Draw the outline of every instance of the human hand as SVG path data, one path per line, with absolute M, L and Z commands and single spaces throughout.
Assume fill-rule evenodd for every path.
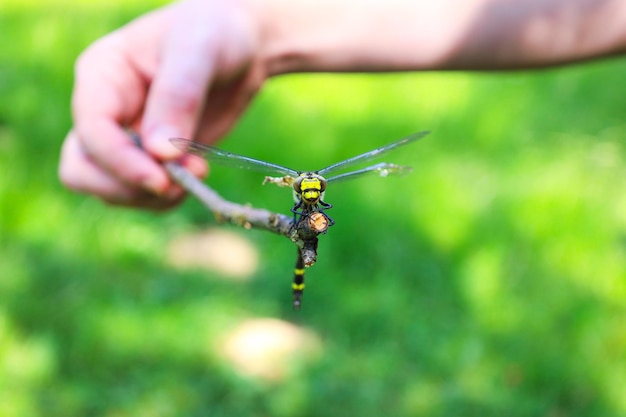
M 145 15 L 91 45 L 79 58 L 76 65 L 76 78 L 72 100 L 74 126 L 67 136 L 62 151 L 59 172 L 61 180 L 67 187 L 76 191 L 93 194 L 112 204 L 159 209 L 170 207 L 180 201 L 184 193 L 180 187 L 172 183 L 159 162 L 182 157 L 180 152 L 168 142 L 169 137 L 187 137 L 209 143 L 214 142 L 232 126 L 264 81 L 266 74 L 258 48 L 260 30 L 253 9 L 247 1 L 187 0 L 168 6 Z M 184 158 L 180 161 L 197 176 L 206 175 L 207 165 L 197 158 Z M 130 139 L 127 128 L 141 133 L 144 150 L 139 149 Z

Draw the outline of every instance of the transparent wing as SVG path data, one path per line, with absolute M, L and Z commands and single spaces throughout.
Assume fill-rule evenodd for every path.
M 412 172 L 413 168 L 408 166 L 402 166 L 384 162 L 361 169 L 342 174 L 337 175 L 333 177 L 327 178 L 327 182 L 336 182 L 363 176 L 366 174 L 372 174 L 384 177 L 391 175 L 405 175 Z
M 178 148 L 186 152 L 205 159 L 213 163 L 224 166 L 250 170 L 268 174 L 274 174 L 287 175 L 297 177 L 299 173 L 294 170 L 280 165 L 267 162 L 240 155 L 223 150 L 213 146 L 202 144 L 192 140 L 181 138 L 169 138 L 170 142 Z
M 399 147 L 403 145 L 411 143 L 425 136 L 431 132 L 427 131 L 422 131 L 410 135 L 390 144 L 386 145 L 365 153 L 345 160 L 329 166 L 317 172 L 319 175 L 326 176 L 338 171 L 343 170 L 360 163 L 364 163 L 380 156 L 381 155 Z M 334 178 L 340 177 L 339 175 Z

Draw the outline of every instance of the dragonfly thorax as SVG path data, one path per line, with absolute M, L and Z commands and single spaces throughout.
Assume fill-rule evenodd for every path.
M 294 192 L 300 197 L 301 201 L 307 205 L 315 205 L 319 202 L 326 187 L 326 180 L 321 176 L 312 172 L 307 172 L 299 175 L 293 185 Z

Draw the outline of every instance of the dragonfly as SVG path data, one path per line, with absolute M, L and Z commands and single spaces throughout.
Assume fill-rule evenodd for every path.
M 303 171 L 237 154 L 209 145 L 203 144 L 186 138 L 170 138 L 170 142 L 178 148 L 188 153 L 202 158 L 219 165 L 274 175 L 280 175 L 280 177 L 265 176 L 264 183 L 270 182 L 280 186 L 289 186 L 293 189 L 294 205 L 291 210 L 294 216 L 294 224 L 300 219 L 315 213 L 321 213 L 329 222 L 330 227 L 335 221 L 324 213 L 333 206 L 324 200 L 327 185 L 332 183 L 359 178 L 369 175 L 376 175 L 382 177 L 407 174 L 412 171 L 412 167 L 385 162 L 381 162 L 358 169 L 351 169 L 360 164 L 365 164 L 393 150 L 416 141 L 431 133 L 427 131 L 420 131 L 383 146 L 333 164 L 316 171 Z M 294 310 L 300 310 L 304 288 L 304 277 L 305 265 L 299 249 L 295 267 L 292 288 Z

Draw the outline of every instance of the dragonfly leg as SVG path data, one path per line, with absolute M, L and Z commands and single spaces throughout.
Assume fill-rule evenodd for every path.
M 299 201 L 292 207 L 291 211 L 294 215 L 294 223 L 298 223 L 305 217 L 314 211 L 317 211 L 315 207 Z
M 293 299 L 293 309 L 297 311 L 301 309 L 302 300 L 303 292 L 305 286 L 304 281 L 304 275 L 305 271 L 304 262 L 299 248 L 294 273 L 294 280 L 292 285 Z
M 297 215 L 303 216 L 303 215 L 302 211 L 297 210 L 301 208 L 303 204 L 302 200 L 299 200 L 291 209 L 291 211 L 294 215 L 294 223 L 297 223 Z
M 323 201 L 320 199 L 318 203 L 325 209 L 329 209 L 333 207 L 332 204 L 327 203 Z

